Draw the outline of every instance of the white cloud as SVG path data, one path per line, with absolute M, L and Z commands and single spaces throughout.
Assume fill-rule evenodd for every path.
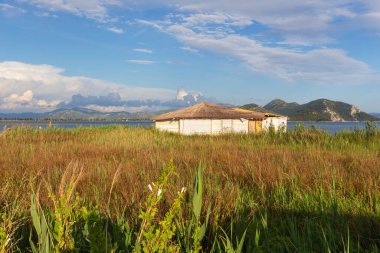
M 336 41 L 335 32 L 341 29 L 355 29 L 359 26 L 374 30 L 378 33 L 380 29 L 376 15 L 380 12 L 379 1 L 369 0 L 334 0 L 330 1 L 310 0 L 294 0 L 290 1 L 278 0 L 265 1 L 253 0 L 237 0 L 233 1 L 227 0 L 189 0 L 185 1 L 169 0 L 56 0 L 18 0 L 32 4 L 49 11 L 62 11 L 100 21 L 115 20 L 110 13 L 113 7 L 120 7 L 129 9 L 151 7 L 168 7 L 176 10 L 174 16 L 180 13 L 192 13 L 193 15 L 187 17 L 185 21 L 189 24 L 202 26 L 208 23 L 230 26 L 249 26 L 254 22 L 266 26 L 270 31 L 269 36 L 280 36 L 283 43 L 297 45 L 310 45 L 331 43 Z
M 143 0 L 139 1 L 129 0 L 18 0 L 34 4 L 48 11 L 64 11 L 88 18 L 103 21 L 112 19 L 111 12 L 112 7 L 119 6 L 127 8 L 160 6 L 169 7 L 173 12 L 161 21 L 137 20 L 134 23 L 152 26 L 177 38 L 183 45 L 182 49 L 186 51 L 206 50 L 233 58 L 242 62 L 249 68 L 256 72 L 289 80 L 306 80 L 315 82 L 348 83 L 379 83 L 379 73 L 363 62 L 349 57 L 344 50 L 326 48 L 316 49 L 316 46 L 323 46 L 337 42 L 340 33 L 355 30 L 368 30 L 376 34 L 380 34 L 380 2 L 371 0 L 336 0 L 328 1 L 312 0 L 308 1 L 302 0 L 285 1 L 281 0 L 262 1 L 256 0 L 251 1 L 245 0 L 191 0 L 178 2 L 174 0 Z M 127 60 L 135 64 L 152 64 L 156 62 L 148 60 Z M 292 46 L 314 46 L 302 51 L 293 50 Z M 255 28 L 255 24 L 259 29 L 241 30 L 247 28 Z
M 0 15 L 4 15 L 6 17 L 13 17 L 18 16 L 22 14 L 26 13 L 26 10 L 22 9 L 22 8 L 5 3 L 0 3 Z
M 188 52 L 196 54 L 199 54 L 199 50 L 197 49 L 192 48 L 188 46 L 184 46 L 179 48 L 181 49 Z
M 65 76 L 63 69 L 48 65 L 38 65 L 28 64 L 21 62 L 0 62 L 0 110 L 8 110 L 28 111 L 33 110 L 38 111 L 50 109 L 63 101 L 69 101 L 73 95 L 77 94 L 98 96 L 115 92 L 119 94 L 123 100 L 141 100 L 148 99 L 171 100 L 175 95 L 177 91 L 167 89 L 139 87 L 116 83 L 80 76 Z
M 121 28 L 113 27 L 108 28 L 107 30 L 117 34 L 123 34 L 124 32 L 125 31 Z
M 10 103 L 27 103 L 32 101 L 34 96 L 32 91 L 31 90 L 27 90 L 21 95 L 16 94 L 12 94 L 4 98 L 4 101 Z
M 150 65 L 156 63 L 155 61 L 147 60 L 128 60 L 129 63 L 143 65 Z
M 241 0 L 231 1 L 227 0 L 213 1 L 202 1 L 194 0 L 182 4 L 181 8 L 186 10 L 200 13 L 209 12 L 223 12 L 233 14 L 241 19 L 251 20 L 262 24 L 270 29 L 270 34 L 276 34 L 282 36 L 285 43 L 306 45 L 307 44 L 321 44 L 333 42 L 335 40 L 331 34 L 336 29 L 333 29 L 336 19 L 349 18 L 355 15 L 350 6 L 361 1 L 357 0 L 345 0 L 323 1 L 312 0 L 312 1 L 295 0 L 289 1 L 278 0 L 264 1 L 253 1 Z
M 21 0 L 35 5 L 41 8 L 46 9 L 50 11 L 59 11 L 68 12 L 78 16 L 82 16 L 88 18 L 100 21 L 104 21 L 110 18 L 108 12 L 108 8 L 112 6 L 120 6 L 123 1 L 117 0 L 52 0 Z
M 255 39 L 237 34 L 233 31 L 229 32 L 215 33 L 209 32 L 216 27 L 203 26 L 200 30 L 198 26 L 195 28 L 186 21 L 182 23 L 175 19 L 155 23 L 153 27 L 159 26 L 160 30 L 172 35 L 179 41 L 188 47 L 201 49 L 234 58 L 242 62 L 250 69 L 255 72 L 291 81 L 298 81 L 300 80 L 317 83 L 336 84 L 349 84 L 380 83 L 380 74 L 372 69 L 365 63 L 349 57 L 343 50 L 325 48 L 302 51 L 294 50 L 286 47 L 274 46 L 268 46 Z
M 0 109 L 13 111 L 14 110 L 18 111 L 27 110 L 44 111 L 53 109 L 59 104 L 59 100 L 53 100 L 49 102 L 47 100 L 34 98 L 34 94 L 32 90 L 28 90 L 23 93 L 19 95 L 20 94 L 13 93 L 6 97 L 2 98 L 0 96 Z
M 227 13 L 218 12 L 215 12 L 211 13 L 196 13 L 192 15 L 184 16 L 182 17 L 184 22 L 184 25 L 189 26 L 199 26 L 197 25 L 203 26 L 208 24 L 230 26 L 235 26 L 242 27 L 251 25 L 253 23 L 252 20 L 243 16 L 227 14 Z
M 143 48 L 135 48 L 137 49 L 133 49 L 133 51 L 138 52 L 151 54 L 154 52 L 152 50 Z
M 170 108 L 166 106 L 160 106 L 156 105 L 151 107 L 149 106 L 135 106 L 137 107 L 129 106 L 105 106 L 93 105 L 89 105 L 85 107 L 85 108 L 102 112 L 109 112 L 107 113 L 114 112 L 118 112 L 127 111 L 132 113 L 137 112 L 144 112 L 166 110 Z
M 52 18 L 58 18 L 58 16 L 49 12 L 35 12 L 35 15 L 39 17 Z

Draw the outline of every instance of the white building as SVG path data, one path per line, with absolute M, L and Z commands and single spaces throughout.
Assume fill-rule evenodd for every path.
M 155 121 L 155 126 L 157 129 L 189 135 L 194 134 L 218 134 L 235 132 L 236 133 L 257 133 L 268 130 L 271 126 L 277 131 L 282 128 L 285 130 L 287 123 L 287 117 L 268 113 L 264 113 L 234 108 L 227 108 L 220 105 L 203 102 L 192 106 L 153 117 L 152 120 Z

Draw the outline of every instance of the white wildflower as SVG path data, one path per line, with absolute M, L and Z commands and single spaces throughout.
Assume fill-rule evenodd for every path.
M 186 187 L 182 187 L 181 192 L 182 193 L 186 192 Z
M 153 189 L 151 185 L 152 184 L 148 184 L 148 187 L 150 191 L 153 191 Z
M 157 196 L 160 196 L 161 192 L 162 194 L 162 189 L 159 189 L 157 193 Z

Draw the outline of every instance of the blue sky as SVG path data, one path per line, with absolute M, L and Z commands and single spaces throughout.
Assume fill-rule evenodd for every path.
M 320 98 L 324 98 L 352 103 L 367 112 L 380 112 L 380 1 L 360 0 L 305 1 L 301 0 L 286 1 L 282 0 L 263 1 L 253 0 L 191 0 L 187 1 L 155 0 L 0 0 L 0 112 L 49 111 L 64 103 L 69 103 L 74 95 L 98 97 L 117 93 L 118 104 L 113 100 L 107 105 L 107 99 L 87 106 L 93 109 L 108 111 L 128 110 L 132 111 L 164 109 L 159 106 L 131 106 L 119 101 L 142 100 L 153 100 L 168 101 L 175 99 L 178 88 L 182 87 L 190 94 L 199 94 L 227 103 L 240 104 L 253 102 L 263 105 L 275 98 L 302 103 Z

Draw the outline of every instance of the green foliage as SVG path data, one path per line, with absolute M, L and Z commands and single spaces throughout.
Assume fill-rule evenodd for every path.
M 70 202 L 66 194 L 61 195 L 58 199 L 56 195 L 51 194 L 51 199 L 53 200 L 55 207 L 53 216 L 54 220 L 53 231 L 53 236 L 55 240 L 55 246 L 56 252 L 62 252 L 71 251 L 75 249 L 75 239 L 73 235 L 74 224 L 78 219 L 79 199 L 77 196 L 74 201 Z
M 150 193 L 145 204 L 146 210 L 140 213 L 139 218 L 142 220 L 134 251 L 139 252 L 151 253 L 156 252 L 179 252 L 179 247 L 172 239 L 175 234 L 176 228 L 175 218 L 181 210 L 181 205 L 185 191 L 183 189 L 178 193 L 177 197 L 169 210 L 165 215 L 164 219 L 158 222 L 159 223 L 153 221 L 158 211 L 158 205 L 162 199 L 167 187 L 169 176 L 176 170 L 172 162 L 166 168 L 165 166 L 159 181 L 149 185 Z
M 233 230 L 231 230 L 231 234 L 229 237 L 227 234 L 222 228 L 219 229 L 222 231 L 222 235 L 220 235 L 220 240 L 216 239 L 216 243 L 213 244 L 216 245 L 217 245 L 217 252 L 236 253 L 240 253 L 244 252 L 243 249 L 243 247 L 246 235 L 246 231 L 245 230 L 240 240 L 236 238 L 236 249 L 234 245 L 230 238 L 233 238 Z
M 366 122 L 365 129 L 365 134 L 367 138 L 373 137 L 377 137 L 379 135 L 379 131 L 378 127 L 377 122 Z
M 20 225 L 14 212 L 13 208 L 15 207 L 12 205 L 5 205 L 4 207 L 0 207 L 0 253 L 10 252 L 12 249 L 14 245 L 13 245 L 16 241 L 15 234 L 19 225 Z
M 206 221 L 202 222 L 202 217 L 203 189 L 202 165 L 199 164 L 197 171 L 194 177 L 194 184 L 193 191 L 192 206 L 190 214 L 190 220 L 186 220 L 181 216 L 177 222 L 178 232 L 177 236 L 183 252 L 202 252 L 202 240 L 204 239 L 208 225 L 211 212 L 211 207 L 209 206 L 206 216 L 205 220 Z
M 92 253 L 111 252 L 111 248 L 112 244 L 111 243 L 106 235 L 108 233 L 105 228 L 106 223 L 105 220 L 99 211 L 95 208 L 89 211 L 86 207 L 82 207 L 82 217 L 84 220 L 85 226 L 84 224 L 83 233 L 85 239 L 89 244 L 89 251 Z
M 50 227 L 49 221 L 41 208 L 37 202 L 34 192 L 31 195 L 31 206 L 30 210 L 32 221 L 33 226 L 37 236 L 37 243 L 35 244 L 32 238 L 32 232 L 29 239 L 32 252 L 35 253 L 49 253 L 54 251 L 54 246 L 53 237 L 49 227 Z

